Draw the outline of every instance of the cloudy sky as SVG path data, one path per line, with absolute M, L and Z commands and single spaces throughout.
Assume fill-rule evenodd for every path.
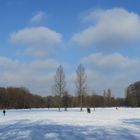
M 79 0 L 6 0 L 0 0 L 0 77 L 0 85 L 5 87 L 10 86 L 24 87 L 28 88 L 31 92 L 44 96 L 51 94 L 54 77 L 57 68 L 60 64 L 63 65 L 66 77 L 67 85 L 67 89 L 71 94 L 75 94 L 75 70 L 80 63 L 85 67 L 87 76 L 87 91 L 90 93 L 95 92 L 98 94 L 103 94 L 103 90 L 110 88 L 112 90 L 112 94 L 117 97 L 123 97 L 126 88 L 129 84 L 140 80 L 140 8 L 140 2 L 137 0 Z

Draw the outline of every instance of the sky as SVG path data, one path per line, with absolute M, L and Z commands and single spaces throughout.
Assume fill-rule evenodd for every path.
M 85 67 L 85 71 L 87 76 L 87 92 L 90 94 L 94 93 L 102 95 L 104 90 L 111 89 L 113 97 L 125 97 L 125 91 L 129 84 L 133 83 L 140 80 L 139 74 L 140 70 L 140 8 L 139 10 L 140 2 L 136 0 L 112 0 L 54 0 L 0 0 L 0 87 L 7 87 L 11 86 L 20 87 L 26 87 L 33 93 L 43 96 L 52 95 L 52 87 L 54 83 L 54 77 L 56 70 L 59 65 L 63 65 L 67 84 L 66 88 L 73 96 L 76 92 L 75 82 L 76 78 L 76 70 L 78 65 L 81 64 Z

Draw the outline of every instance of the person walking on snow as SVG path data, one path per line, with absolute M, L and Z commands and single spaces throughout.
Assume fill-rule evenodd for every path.
M 5 108 L 3 111 L 3 115 L 5 116 L 6 112 Z

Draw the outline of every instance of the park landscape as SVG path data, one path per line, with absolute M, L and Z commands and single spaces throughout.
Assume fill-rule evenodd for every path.
M 0 140 L 120 140 L 140 140 L 140 59 L 140 7 L 139 9 L 140 2 L 137 0 L 118 1 L 120 0 L 67 0 L 13 0 L 1 0 L 0 3 Z

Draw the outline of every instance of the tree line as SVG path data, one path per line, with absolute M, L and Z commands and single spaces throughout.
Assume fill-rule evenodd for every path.
M 81 97 L 79 96 L 73 96 L 67 93 L 66 92 L 64 97 L 63 95 L 61 99 L 60 98 L 58 95 L 42 97 L 41 96 L 32 94 L 28 89 L 20 87 L 21 88 L 13 87 L 7 87 L 9 88 L 0 87 L 0 109 L 18 109 L 37 108 L 58 108 L 60 107 L 65 109 L 66 110 L 71 107 L 79 107 L 81 103 Z M 85 107 L 109 107 L 124 106 L 124 99 L 122 98 L 116 98 L 112 97 L 107 94 L 103 96 L 94 94 L 92 95 L 85 94 L 83 97 L 83 102 L 82 106 Z
M 90 95 L 87 92 L 87 84 L 86 79 L 87 81 L 87 76 L 85 70 L 85 69 L 81 64 L 77 67 L 76 72 L 76 76 L 75 83 L 76 93 L 75 95 L 69 94 L 68 90 L 66 89 L 66 85 L 65 74 L 62 66 L 61 65 L 57 68 L 56 73 L 54 77 L 54 81 L 52 95 L 51 95 L 44 97 L 40 97 L 42 96 L 32 94 L 27 88 L 19 87 L 7 87 L 9 88 L 0 87 L 0 108 L 16 108 L 14 109 L 21 108 L 58 108 L 59 112 L 63 107 L 65 111 L 70 107 L 80 107 L 80 111 L 82 111 L 84 106 L 85 107 L 114 107 L 125 106 L 140 107 L 140 102 L 139 98 L 136 99 L 136 97 L 139 97 L 138 95 L 130 93 L 127 92 L 125 98 L 116 98 L 112 96 L 111 89 L 108 89 L 106 92 L 104 89 L 103 95 L 98 95 L 94 93 Z M 137 105 L 136 103 L 137 100 Z
M 7 87 L 9 88 L 0 87 L 0 108 L 8 108 L 6 109 L 11 108 L 9 109 L 13 108 L 15 109 L 26 108 L 30 108 L 45 107 L 45 101 L 41 96 L 37 95 L 35 95 L 31 94 L 29 90 L 25 88 L 21 87 L 20 88 L 16 87 Z

